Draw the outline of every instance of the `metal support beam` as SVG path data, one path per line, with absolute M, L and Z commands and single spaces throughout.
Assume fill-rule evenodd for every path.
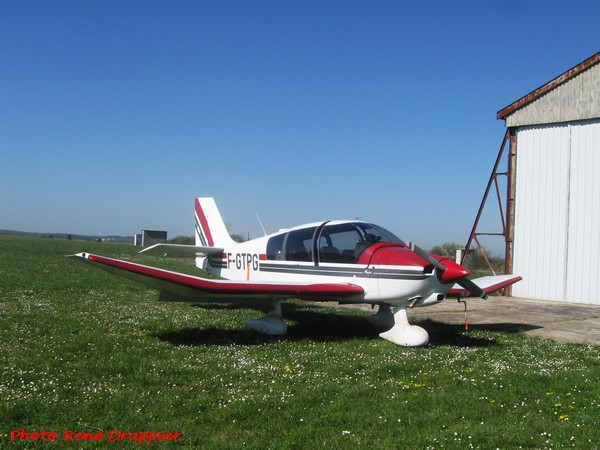
M 505 270 L 508 257 L 508 239 L 510 239 L 510 256 L 511 260 L 510 265 L 512 269 L 512 235 L 514 228 L 514 161 L 509 159 L 509 166 L 506 172 L 499 172 L 499 168 L 507 142 L 510 142 L 511 151 L 513 156 L 516 149 L 516 139 L 514 139 L 514 131 L 507 130 L 505 134 L 479 209 L 461 260 L 461 265 L 464 264 L 469 254 L 473 241 L 477 243 L 478 248 L 491 272 L 496 275 L 485 252 L 478 240 L 477 236 L 487 235 L 488 236 L 505 236 Z M 478 232 L 478 228 L 480 220 L 486 206 L 492 187 L 495 188 L 502 230 L 501 232 L 489 233 Z M 503 206 L 502 198 L 498 182 L 498 176 L 508 176 L 507 198 L 511 203 L 507 202 L 506 215 Z M 515 146 L 513 149 L 513 140 Z
M 505 247 L 505 274 L 513 273 L 513 246 L 515 219 L 515 204 L 516 182 L 516 161 L 517 142 L 516 129 L 511 128 L 508 130 L 509 136 L 509 146 L 507 174 L 508 180 L 507 185 L 506 208 L 506 224 Z M 511 287 L 504 288 L 504 295 L 508 296 L 511 295 Z

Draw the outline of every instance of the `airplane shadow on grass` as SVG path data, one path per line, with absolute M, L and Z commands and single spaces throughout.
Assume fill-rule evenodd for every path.
M 173 331 L 162 332 L 152 334 L 157 338 L 170 342 L 175 345 L 223 345 L 227 344 L 250 345 L 259 345 L 271 342 L 311 340 L 325 342 L 340 341 L 359 338 L 369 340 L 379 338 L 377 329 L 370 324 L 362 316 L 348 316 L 335 313 L 331 310 L 316 308 L 312 309 L 289 303 L 282 304 L 284 319 L 288 325 L 286 336 L 271 336 L 262 334 L 245 327 L 241 319 L 236 329 L 211 327 L 207 328 L 189 328 Z M 247 318 L 256 318 L 266 313 L 265 308 L 234 304 L 194 304 L 193 307 L 209 310 L 220 310 L 223 315 L 238 310 L 252 310 L 257 313 Z
M 481 347 L 497 345 L 497 341 L 492 338 L 486 338 L 473 336 L 470 332 L 477 330 L 483 330 L 497 332 L 514 334 L 533 329 L 540 328 L 536 326 L 512 323 L 484 324 L 471 324 L 466 332 L 464 325 L 450 324 L 429 319 L 425 319 L 417 323 L 428 331 L 430 338 L 430 346 L 437 346 L 474 347 Z
M 379 334 L 382 330 L 374 326 L 364 318 L 367 316 L 339 314 L 329 309 L 316 307 L 312 309 L 287 302 L 283 306 L 283 314 L 288 326 L 287 334 L 283 336 L 268 336 L 245 327 L 240 322 L 240 328 L 233 329 L 212 327 L 206 328 L 186 328 L 178 330 L 152 333 L 154 337 L 177 346 L 224 345 L 261 345 L 281 341 L 306 341 L 327 342 L 344 341 L 353 339 L 368 340 L 380 339 Z M 464 326 L 439 322 L 429 319 L 413 322 L 426 329 L 430 337 L 429 347 L 447 346 L 460 347 L 484 347 L 497 345 L 496 339 L 474 336 L 464 331 Z M 224 315 L 229 311 L 248 309 L 264 310 L 246 305 L 230 304 L 195 304 L 191 306 L 209 310 L 222 310 Z M 498 326 L 490 325 L 471 326 L 471 329 L 482 329 L 515 333 L 523 330 L 524 325 L 507 326 L 499 323 Z

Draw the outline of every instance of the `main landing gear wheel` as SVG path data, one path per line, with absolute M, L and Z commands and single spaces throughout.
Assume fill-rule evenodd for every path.
M 287 326 L 284 321 L 282 315 L 282 309 L 280 301 L 273 302 L 273 309 L 266 315 L 257 319 L 246 320 L 244 323 L 250 328 L 261 333 L 274 336 L 281 336 L 286 334 L 287 330 Z

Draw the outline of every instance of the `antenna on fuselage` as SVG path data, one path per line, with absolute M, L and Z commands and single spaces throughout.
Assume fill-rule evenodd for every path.
M 256 215 L 256 216 L 258 220 L 262 230 L 265 236 L 267 236 L 267 232 L 266 231 L 258 214 L 257 212 Z

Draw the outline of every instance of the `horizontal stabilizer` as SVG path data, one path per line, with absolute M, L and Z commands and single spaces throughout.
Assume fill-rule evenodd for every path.
M 160 244 L 156 244 L 140 251 L 140 252 L 148 255 L 165 256 L 186 256 L 193 257 L 199 254 L 208 255 L 215 254 L 219 254 L 223 252 L 224 248 L 191 245 L 177 244 L 166 244 L 162 243 Z
M 507 274 L 509 275 L 488 276 L 482 277 L 476 279 L 470 280 L 483 290 L 486 294 L 490 294 L 496 292 L 521 280 L 522 280 L 522 277 L 517 275 Z M 455 284 L 446 294 L 447 297 L 467 297 L 471 296 L 471 293 L 458 284 Z

